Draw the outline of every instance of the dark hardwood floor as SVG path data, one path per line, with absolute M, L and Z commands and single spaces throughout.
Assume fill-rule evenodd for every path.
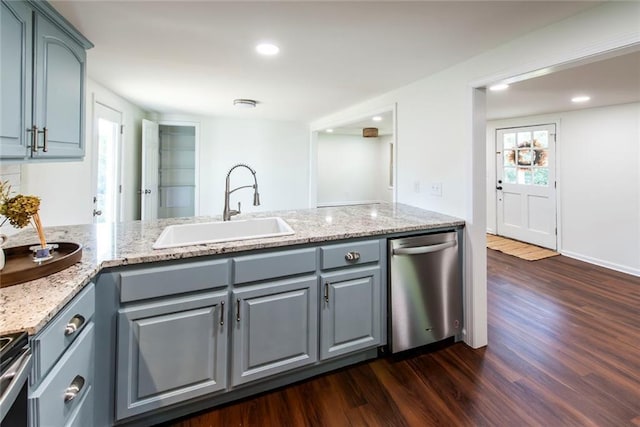
M 534 262 L 524 261 L 489 249 L 488 262 L 489 346 L 475 351 L 462 343 L 400 359 L 384 358 L 351 367 L 174 422 L 173 427 L 246 426 L 514 426 L 640 426 L 640 279 L 560 256 Z

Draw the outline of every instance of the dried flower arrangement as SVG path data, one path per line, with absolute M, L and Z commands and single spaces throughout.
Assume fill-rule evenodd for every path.
M 0 215 L 5 216 L 5 220 L 0 224 L 0 226 L 8 220 L 11 225 L 18 228 L 25 228 L 30 222 L 37 231 L 40 242 L 42 248 L 46 248 L 47 245 L 40 216 L 39 217 L 40 198 L 33 196 L 27 196 L 20 194 L 10 197 L 11 187 L 7 180 L 4 182 L 0 181 Z

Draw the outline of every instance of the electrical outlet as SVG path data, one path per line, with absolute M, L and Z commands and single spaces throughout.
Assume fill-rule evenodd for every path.
M 434 182 L 432 183 L 431 184 L 431 195 L 441 197 L 442 195 L 442 183 L 438 182 Z

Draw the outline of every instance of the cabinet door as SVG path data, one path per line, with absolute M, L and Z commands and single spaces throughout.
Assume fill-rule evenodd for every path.
M 27 154 L 27 134 L 26 129 L 31 120 L 30 108 L 31 90 L 31 75 L 32 21 L 31 10 L 24 2 L 9 2 L 3 0 L 0 6 L 0 147 L 0 159 L 24 159 Z
M 321 327 L 321 343 L 320 354 L 321 360 L 327 359 L 380 344 L 381 330 L 381 308 L 380 267 L 375 267 L 352 269 L 347 271 L 325 274 L 321 276 L 321 282 L 323 294 L 322 300 Z
M 34 60 L 34 123 L 40 132 L 46 129 L 46 133 L 40 133 L 37 139 L 39 148 L 37 152 L 29 150 L 33 158 L 80 158 L 84 156 L 83 114 L 84 108 L 85 50 L 58 27 L 36 12 L 34 23 L 35 27 Z
M 116 418 L 121 419 L 180 402 L 226 388 L 226 370 L 227 328 L 224 309 L 227 298 L 227 291 L 161 300 L 120 309 L 118 313 L 118 332 L 116 398 Z
M 234 386 L 269 376 L 295 368 L 317 362 L 317 279 L 314 275 L 305 277 L 245 287 L 233 291 L 233 300 L 235 307 L 234 317 L 232 382 Z

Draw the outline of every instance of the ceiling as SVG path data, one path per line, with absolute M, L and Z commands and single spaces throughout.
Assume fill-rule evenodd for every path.
M 543 76 L 529 79 L 511 84 L 507 90 L 498 92 L 487 91 L 487 120 L 526 116 L 636 102 L 640 102 L 640 52 L 632 52 L 551 73 Z M 571 102 L 571 98 L 579 95 L 587 95 L 591 98 L 588 102 L 577 104 Z
M 88 52 L 88 76 L 150 112 L 310 121 L 430 75 L 533 30 L 563 19 L 601 3 L 597 1 L 409 1 L 255 1 L 52 1 L 51 4 L 96 46 Z M 280 47 L 280 54 L 274 57 L 261 57 L 253 49 L 261 41 L 272 41 Z M 237 110 L 231 105 L 234 98 L 249 98 L 259 101 L 256 109 Z

